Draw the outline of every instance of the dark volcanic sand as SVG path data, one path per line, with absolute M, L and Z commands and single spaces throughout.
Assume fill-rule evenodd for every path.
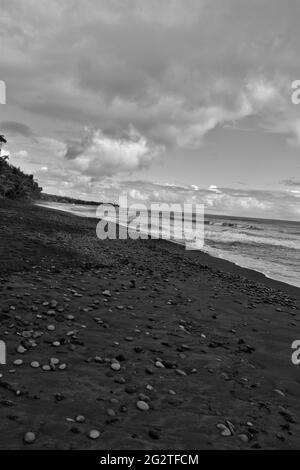
M 7 344 L 7 364 L 0 367 L 0 449 L 165 449 L 300 448 L 300 367 L 291 364 L 291 343 L 299 337 L 299 289 L 267 279 L 259 274 L 197 252 L 186 252 L 181 247 L 162 241 L 99 241 L 95 234 L 96 221 L 37 207 L 24 206 L 0 202 L 0 283 L 1 287 L 0 336 Z M 56 364 L 50 372 L 41 369 L 54 357 L 68 366 L 61 371 Z M 23 444 L 23 436 L 28 431 L 34 432 L 37 439 L 31 444 Z M 141 412 L 136 405 L 138 399 L 147 402 L 150 410 Z M 100 437 L 95 440 L 88 438 L 91 429 L 100 430 Z M 111 362 L 114 358 L 120 365 L 120 371 L 111 370 Z M 79 415 L 85 416 L 85 422 L 79 424 L 74 420 Z M 25 354 L 16 352 L 20 344 L 26 348 Z M 40 368 L 31 368 L 31 361 L 39 361 Z M 23 359 L 23 365 L 12 364 L 17 359 Z M 54 332 L 47 329 L 48 325 L 55 325 Z M 158 360 L 165 368 L 154 365 Z M 53 341 L 59 341 L 61 346 L 54 346 Z M 103 295 L 109 289 L 111 296 Z

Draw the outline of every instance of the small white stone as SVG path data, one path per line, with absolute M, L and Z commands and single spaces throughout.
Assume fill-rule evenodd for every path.
M 155 364 L 156 367 L 159 368 L 165 368 L 165 367 L 161 361 L 156 361 Z
M 47 328 L 48 331 L 54 331 L 55 330 L 55 326 L 53 325 L 48 325 Z
M 121 369 L 121 365 L 117 362 L 113 362 L 111 365 L 111 369 L 115 371 L 119 371 Z
M 38 368 L 40 365 L 38 361 L 33 361 L 30 363 L 31 367 L 36 368 Z
M 12 363 L 17 366 L 21 366 L 23 364 L 23 360 L 19 359 L 17 359 Z
M 89 431 L 89 438 L 94 439 L 98 439 L 100 436 L 100 432 L 97 430 L 93 430 Z
M 52 368 L 48 365 L 43 365 L 42 368 L 42 370 L 46 371 L 50 371 L 51 369 Z
M 27 351 L 21 344 L 19 347 L 18 345 L 17 352 L 21 354 L 22 354 L 26 352 Z
M 149 410 L 149 406 L 145 401 L 141 400 L 139 400 L 136 405 L 139 410 L 143 411 L 147 411 Z
M 63 363 L 58 366 L 59 370 L 65 370 L 67 366 L 65 365 L 67 364 Z
M 60 360 L 57 358 L 51 358 L 50 360 L 50 364 L 52 365 L 56 365 L 59 364 Z
M 55 347 L 59 347 L 60 346 L 60 342 L 59 341 L 55 341 L 51 344 Z
M 85 417 L 82 415 L 78 415 L 75 419 L 76 422 L 80 423 L 84 423 L 85 421 Z
M 32 443 L 36 440 L 36 436 L 35 433 L 31 432 L 26 432 L 24 436 L 24 442 L 28 444 Z

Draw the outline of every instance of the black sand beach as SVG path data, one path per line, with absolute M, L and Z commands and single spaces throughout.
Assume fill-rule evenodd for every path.
M 294 449 L 300 446 L 300 368 L 291 362 L 291 343 L 299 337 L 299 289 L 268 279 L 256 272 L 240 268 L 230 263 L 199 252 L 188 252 L 176 245 L 160 240 L 98 240 L 96 236 L 96 220 L 81 218 L 49 209 L 0 201 L 0 279 L 1 287 L 0 338 L 7 344 L 7 365 L 0 365 L 0 449 L 236 449 Z M 35 433 L 32 441 L 23 438 L 27 432 Z

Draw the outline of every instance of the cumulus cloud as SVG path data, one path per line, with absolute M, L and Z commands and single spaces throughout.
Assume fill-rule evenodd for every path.
M 65 154 L 65 158 L 72 162 L 73 166 L 78 169 L 83 173 L 93 176 L 106 176 L 121 173 L 129 173 L 149 166 L 156 157 L 163 151 L 163 147 L 151 145 L 145 137 L 131 129 L 125 137 L 119 138 L 111 137 L 104 134 L 101 130 L 87 131 L 84 135 L 81 140 L 69 145 Z
M 258 142 L 262 135 L 288 141 L 290 156 L 300 144 L 300 108 L 291 104 L 290 83 L 299 77 L 299 0 L 289 0 L 289 7 L 281 0 L 213 0 L 117 0 L 109 2 L 105 0 L 38 0 L 2 0 L 0 21 L 1 57 L 1 78 L 7 82 L 9 104 L 17 111 L 0 124 L 0 129 L 11 134 L 12 158 L 18 165 L 24 163 L 24 170 L 39 174 L 39 180 L 46 190 L 83 198 L 114 200 L 120 191 L 129 191 L 132 198 L 143 200 L 203 200 L 211 210 L 278 216 L 285 215 L 281 205 L 287 203 L 287 212 L 291 214 L 296 192 L 235 192 L 220 185 L 233 185 L 237 179 L 249 182 L 248 174 L 232 176 L 237 166 L 250 161 L 246 146 L 251 147 L 252 140 L 242 141 L 238 132 L 243 126 L 255 131 L 253 142 Z M 286 158 L 286 172 L 278 176 L 281 170 L 278 160 L 276 179 L 271 164 L 275 145 L 260 150 L 269 158 L 265 178 L 258 178 L 260 186 L 294 174 L 295 164 Z M 185 182 L 187 186 L 128 183 L 123 187 L 116 179 L 140 171 L 134 178 L 146 178 L 143 169 L 154 170 L 150 177 Z M 165 159 L 164 175 L 158 175 L 151 163 Z M 196 167 L 193 172 L 183 166 L 186 162 Z M 80 134 L 85 125 L 94 130 Z M 208 178 L 196 179 L 201 170 Z M 139 131 L 123 132 L 131 126 Z M 25 160 L 21 153 L 25 148 L 28 154 Z M 252 184 L 257 184 L 252 171 Z
M 163 1 L 151 0 L 106 2 L 101 0 L 67 0 L 63 2 L 53 0 L 50 8 L 46 0 L 27 0 L 26 6 L 17 0 L 3 0 L 0 28 L 5 53 L 1 55 L 1 69 L 8 81 L 12 101 L 34 113 L 82 123 L 89 122 L 107 132 L 121 132 L 131 123 L 147 137 L 165 144 L 175 143 L 182 147 L 199 147 L 206 134 L 217 127 L 255 115 L 263 119 L 265 113 L 278 113 L 276 123 L 283 119 L 278 107 L 278 102 L 283 93 L 289 103 L 284 87 L 297 73 L 298 50 L 291 39 L 297 34 L 298 1 L 290 0 L 288 9 L 278 0 L 268 1 L 252 0 L 251 5 L 235 0 L 216 0 L 212 3 L 205 0 Z M 35 37 L 39 37 L 39 47 L 36 47 Z M 273 8 L 277 15 L 269 15 Z M 289 23 L 289 31 L 284 27 Z M 276 70 L 281 63 L 281 70 Z
M 226 188 L 217 188 L 214 184 L 207 189 L 188 187 L 166 184 L 157 184 L 145 181 L 128 181 L 119 183 L 118 194 L 127 195 L 130 199 L 149 203 L 154 202 L 163 202 L 172 203 L 176 202 L 185 203 L 203 204 L 205 208 L 205 213 L 217 213 L 231 215 L 242 215 L 252 217 L 264 217 L 268 214 L 276 218 L 299 220 L 299 211 L 297 204 L 298 192 L 292 193 L 288 193 L 284 191 L 273 191 L 253 190 Z M 110 195 L 116 191 L 112 190 L 109 194 Z

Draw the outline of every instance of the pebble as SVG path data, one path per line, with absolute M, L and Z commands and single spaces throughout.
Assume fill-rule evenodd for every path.
M 91 430 L 89 433 L 89 438 L 92 439 L 98 439 L 100 436 L 100 432 L 97 430 Z
M 111 367 L 111 369 L 115 371 L 119 371 L 121 369 L 121 365 L 117 362 L 113 362 L 110 367 Z
M 48 331 L 54 331 L 55 330 L 55 326 L 53 325 L 48 325 L 47 328 Z
M 223 424 L 222 423 L 218 423 L 220 424 L 217 424 L 217 428 L 221 431 L 221 435 L 225 437 L 227 437 L 231 436 L 231 432 L 229 428 Z
M 243 434 L 239 435 L 239 440 L 240 438 L 241 442 L 246 443 L 248 443 L 249 440 L 247 435 L 246 434 Z
M 103 363 L 103 358 L 99 356 L 95 356 L 94 359 L 95 362 L 99 363 Z
M 111 294 L 109 290 L 104 290 L 102 293 L 104 296 L 111 297 Z
M 19 359 L 17 359 L 12 363 L 17 366 L 21 366 L 23 364 L 23 360 Z
M 151 401 L 149 397 L 143 393 L 140 393 L 139 395 L 139 399 L 140 401 L 149 402 Z
M 148 411 L 150 409 L 148 404 L 144 401 L 140 400 L 136 403 L 137 408 L 142 411 Z
M 17 348 L 17 352 L 21 354 L 25 353 L 27 350 L 28 349 L 26 349 L 21 345 Z
M 30 364 L 32 368 L 38 368 L 40 365 L 38 361 L 32 361 Z
M 51 344 L 55 347 L 59 347 L 60 346 L 60 342 L 59 341 L 55 341 Z
M 165 367 L 162 362 L 158 361 L 156 361 L 155 364 L 156 367 L 159 368 L 165 368 Z
M 36 437 L 35 433 L 31 432 L 26 432 L 24 436 L 24 442 L 28 444 L 29 444 L 33 443 L 36 439 Z
M 75 421 L 79 423 L 84 423 L 85 421 L 85 417 L 82 415 L 78 415 L 77 417 L 76 415 Z
M 42 368 L 42 370 L 46 371 L 50 371 L 51 369 L 52 368 L 48 365 L 43 365 Z
M 65 365 L 67 364 L 63 363 L 58 366 L 59 370 L 65 370 L 67 366 Z
M 60 360 L 57 358 L 51 358 L 50 360 L 50 364 L 52 365 L 56 365 L 59 364 Z

